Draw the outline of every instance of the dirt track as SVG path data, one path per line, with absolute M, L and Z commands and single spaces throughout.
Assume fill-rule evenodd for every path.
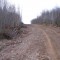
M 58 32 L 60 32 L 58 28 L 53 28 L 48 26 L 36 25 L 28 25 L 28 29 L 27 27 L 28 33 L 23 35 L 25 35 L 25 36 L 21 38 L 21 37 L 18 38 L 12 41 L 12 40 L 7 41 L 7 40 L 0 41 L 0 60 L 60 60 L 60 33 Z

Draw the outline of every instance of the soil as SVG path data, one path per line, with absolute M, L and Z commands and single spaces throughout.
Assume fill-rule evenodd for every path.
M 60 28 L 59 27 L 55 27 L 49 26 L 39 25 L 33 24 L 31 25 L 26 25 L 27 27 L 26 28 L 22 28 L 23 32 L 20 36 L 14 39 L 10 40 L 5 39 L 1 40 L 0 41 L 0 60 L 60 60 L 60 32 L 59 34 L 60 30 L 59 31 Z

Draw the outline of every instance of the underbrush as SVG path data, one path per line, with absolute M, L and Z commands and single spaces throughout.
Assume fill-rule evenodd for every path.
M 27 27 L 25 24 L 20 24 L 19 26 L 11 27 L 9 27 L 2 30 L 4 31 L 0 32 L 0 40 L 4 39 L 2 40 L 6 39 L 9 40 L 14 39 L 18 37 L 21 37 L 24 33 L 24 35 L 28 33 L 27 29 L 26 31 Z

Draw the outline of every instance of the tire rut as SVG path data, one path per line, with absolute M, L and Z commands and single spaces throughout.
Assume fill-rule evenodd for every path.
M 45 36 L 47 40 L 45 44 L 46 46 L 47 52 L 51 58 L 51 60 L 57 60 L 57 57 L 55 51 L 51 42 L 51 40 L 45 31 L 43 31 L 43 33 Z
M 60 42 L 60 36 L 55 30 L 51 29 L 49 27 L 47 28 L 43 28 L 48 35 L 51 40 L 52 45 L 54 49 L 57 60 L 60 60 L 60 44 L 59 46 Z

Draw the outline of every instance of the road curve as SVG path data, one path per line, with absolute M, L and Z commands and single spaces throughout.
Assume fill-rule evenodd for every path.
M 8 41 L 0 41 L 0 45 L 3 49 L 2 50 L 1 52 L 0 50 L 0 60 L 59 60 L 58 57 L 59 55 L 60 57 L 59 53 L 59 49 L 55 48 L 57 47 L 60 48 L 59 45 L 60 44 L 56 41 L 59 41 L 60 37 L 59 39 L 58 36 L 57 32 L 55 32 L 46 27 L 39 25 L 34 25 L 36 24 L 32 25 L 27 25 L 27 28 L 26 29 L 28 30 L 28 34 L 26 35 L 25 33 L 26 36 L 22 38 L 20 38 L 20 37 L 16 39 L 13 41 L 12 40 Z M 13 44 L 12 42 L 16 43 L 18 44 Z M 20 44 L 20 39 L 22 41 Z M 9 44 L 7 47 L 6 44 Z M 19 43 L 17 43 L 18 40 Z M 4 48 L 2 47 L 6 47 Z

